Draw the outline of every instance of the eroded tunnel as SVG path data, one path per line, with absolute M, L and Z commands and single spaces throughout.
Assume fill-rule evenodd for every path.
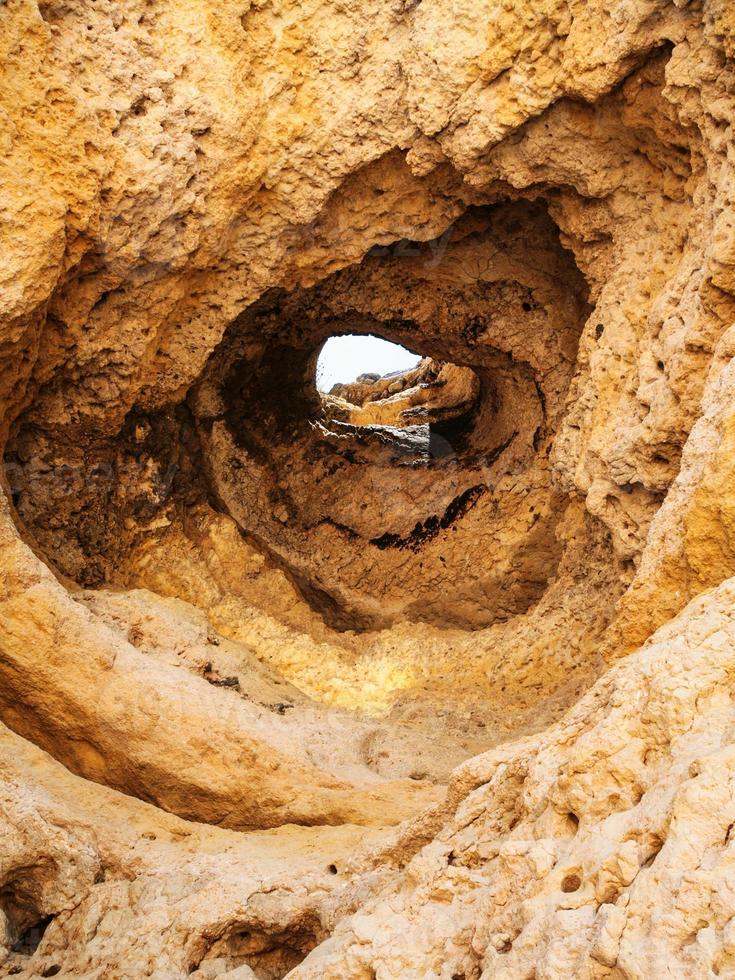
M 406 620 L 477 629 L 526 611 L 541 596 L 561 554 L 555 529 L 566 502 L 551 478 L 554 438 L 575 366 L 579 335 L 589 311 L 587 286 L 541 200 L 470 208 L 435 240 L 370 250 L 363 260 L 306 288 L 270 291 L 236 318 L 181 403 L 156 414 L 132 409 L 118 438 L 64 445 L 31 424 L 19 428 L 6 453 L 17 512 L 59 571 L 89 587 L 116 581 L 122 549 L 131 547 L 143 524 L 149 530 L 171 510 L 208 502 L 233 518 L 242 532 L 288 575 L 314 610 L 336 629 L 366 630 Z M 358 424 L 341 415 L 337 400 L 322 397 L 313 383 L 315 359 L 326 338 L 345 332 L 375 334 L 408 346 L 445 369 L 442 377 L 415 381 L 417 392 L 409 417 L 425 427 L 426 443 L 381 422 L 373 402 L 371 421 Z M 84 472 L 84 487 L 72 482 Z

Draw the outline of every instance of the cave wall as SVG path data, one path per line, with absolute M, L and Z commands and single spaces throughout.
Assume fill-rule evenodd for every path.
M 325 2 L 10 0 L 0 6 L 0 352 L 4 491 L 0 505 L 0 809 L 0 973 L 29 977 L 634 977 L 735 975 L 730 890 L 732 795 L 732 368 L 735 279 L 732 137 L 735 19 L 725 0 L 619 0 L 615 3 Z M 384 427 L 339 421 L 314 388 L 315 356 L 329 335 L 373 332 L 477 377 L 473 403 L 450 421 L 429 398 L 428 450 Z

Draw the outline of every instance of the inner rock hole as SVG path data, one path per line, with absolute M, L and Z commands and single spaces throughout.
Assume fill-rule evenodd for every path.
M 238 318 L 211 359 L 190 401 L 214 493 L 223 509 L 283 567 L 330 625 L 339 629 L 370 629 L 409 619 L 477 629 L 524 611 L 541 596 L 561 554 L 555 529 L 567 503 L 554 486 L 550 461 L 555 432 L 574 367 L 579 334 L 588 310 L 586 285 L 543 205 L 525 203 L 471 209 L 452 227 L 440 262 L 419 247 L 368 256 L 359 264 L 329 276 L 309 289 L 271 290 Z M 323 344 L 340 335 L 374 335 L 422 355 L 418 365 L 397 377 L 363 378 L 320 393 L 313 381 Z
M 322 423 L 332 432 L 346 436 L 358 435 L 357 429 L 365 427 L 378 434 L 385 445 L 393 444 L 399 462 L 401 456 L 427 462 L 432 458 L 451 455 L 462 429 L 468 431 L 479 402 L 481 386 L 477 375 L 470 369 L 413 354 L 401 346 L 372 336 L 349 335 L 329 338 L 319 355 L 316 378 L 322 401 Z M 370 366 L 380 369 L 357 374 L 354 357 L 367 358 Z M 338 372 L 353 376 L 350 380 L 329 384 Z
M 326 394 L 330 393 L 336 385 L 347 385 L 356 381 L 377 381 L 384 377 L 402 374 L 416 367 L 421 359 L 418 355 L 399 345 L 372 335 L 344 335 L 328 338 L 319 355 L 316 373 L 316 383 L 319 391 Z

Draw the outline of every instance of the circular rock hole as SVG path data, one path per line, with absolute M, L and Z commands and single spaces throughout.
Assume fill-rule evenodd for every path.
M 564 877 L 561 886 L 562 891 L 566 893 L 572 893 L 577 891 L 581 886 L 582 881 L 580 875 L 575 872 Z

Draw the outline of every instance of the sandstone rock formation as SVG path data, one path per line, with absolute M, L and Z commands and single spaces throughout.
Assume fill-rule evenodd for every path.
M 0 506 L 0 976 L 126 980 L 328 978 L 735 978 L 735 494 L 735 155 L 735 10 L 727 0 L 411 0 L 190 0 L 7 0 L 0 4 L 0 429 L 4 460 Z M 329 336 L 371 333 L 402 344 L 424 358 L 413 371 L 317 392 L 315 362 Z

